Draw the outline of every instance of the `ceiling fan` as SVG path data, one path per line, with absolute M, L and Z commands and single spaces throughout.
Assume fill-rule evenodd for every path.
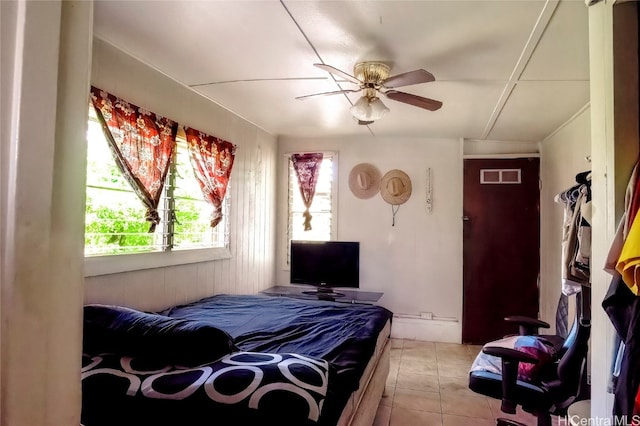
M 359 62 L 354 67 L 354 76 L 329 65 L 316 63 L 315 66 L 359 86 L 357 90 L 348 89 L 314 94 L 297 97 L 295 99 L 306 99 L 310 97 L 350 93 L 364 92 L 362 96 L 351 108 L 352 114 L 359 124 L 367 125 L 384 116 L 389 110 L 381 101 L 378 94 L 382 94 L 390 99 L 432 111 L 438 110 L 442 106 L 442 102 L 435 100 L 395 90 L 394 88 L 435 81 L 434 75 L 423 69 L 415 70 L 389 77 L 390 66 L 381 62 Z

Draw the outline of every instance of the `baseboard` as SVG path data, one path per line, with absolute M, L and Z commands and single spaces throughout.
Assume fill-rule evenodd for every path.
M 392 322 L 391 335 L 392 338 L 437 342 L 452 343 L 461 343 L 461 323 L 457 321 L 432 319 L 430 320 L 417 317 L 401 316 L 394 315 Z

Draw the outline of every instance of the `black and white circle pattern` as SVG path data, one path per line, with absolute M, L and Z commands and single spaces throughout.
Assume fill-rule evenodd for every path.
M 228 355 L 215 362 L 194 368 L 185 368 L 170 366 L 136 364 L 134 358 L 115 356 L 85 356 L 82 374 L 83 380 L 99 375 L 108 375 L 118 380 L 129 379 L 126 394 L 130 396 L 159 399 L 182 400 L 204 394 L 213 403 L 228 405 L 240 405 L 252 410 L 289 411 L 294 403 L 306 414 L 309 420 L 318 421 L 327 392 L 329 369 L 328 361 L 295 354 L 280 354 L 248 352 L 237 352 Z

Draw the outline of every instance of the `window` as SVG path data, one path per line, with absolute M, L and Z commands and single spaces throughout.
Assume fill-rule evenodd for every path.
M 309 210 L 312 217 L 311 225 L 313 230 L 304 231 L 304 219 L 303 214 L 305 209 L 298 185 L 297 178 L 290 155 L 285 156 L 288 166 L 288 211 L 286 257 L 286 265 L 289 265 L 289 241 L 294 240 L 303 240 L 326 241 L 335 239 L 335 204 L 337 187 L 336 182 L 337 171 L 335 165 L 337 161 L 337 153 L 324 152 L 312 205 Z
M 521 184 L 521 169 L 480 169 L 480 184 Z
M 165 207 L 166 212 L 174 211 L 173 232 L 168 234 L 173 236 L 172 241 L 173 250 L 212 247 L 228 247 L 229 237 L 229 184 L 223 203 L 223 219 L 215 228 L 211 228 L 210 221 L 212 206 L 203 198 L 202 191 L 193 172 L 185 139 L 179 135 L 177 142 L 176 161 L 172 164 L 165 188 L 165 195 L 173 188 L 173 196 L 164 198 L 167 200 L 174 200 L 174 205 Z M 167 219 L 166 224 L 172 224 Z
M 228 247 L 229 233 L 228 213 L 229 209 L 228 195 L 223 202 L 223 221 L 213 230 L 209 225 L 212 207 L 204 199 L 191 167 L 185 139 L 179 134 L 176 147 L 158 210 L 161 220 L 154 233 L 148 233 L 150 223 L 145 220 L 145 208 L 117 167 L 99 122 L 91 105 L 88 126 L 87 185 L 85 223 L 85 256 L 149 253 L 204 248 Z

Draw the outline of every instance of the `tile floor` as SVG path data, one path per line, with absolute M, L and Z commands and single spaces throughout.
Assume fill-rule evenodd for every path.
M 500 401 L 477 394 L 468 389 L 468 371 L 481 346 L 426 342 L 398 339 L 392 339 L 390 370 L 385 392 L 376 415 L 374 426 L 388 425 L 393 426 L 494 426 L 496 417 L 513 418 L 527 425 L 535 426 L 537 422 L 535 417 L 518 409 L 517 415 L 508 415 L 500 412 Z M 558 424 L 558 418 L 554 418 L 554 425 Z

